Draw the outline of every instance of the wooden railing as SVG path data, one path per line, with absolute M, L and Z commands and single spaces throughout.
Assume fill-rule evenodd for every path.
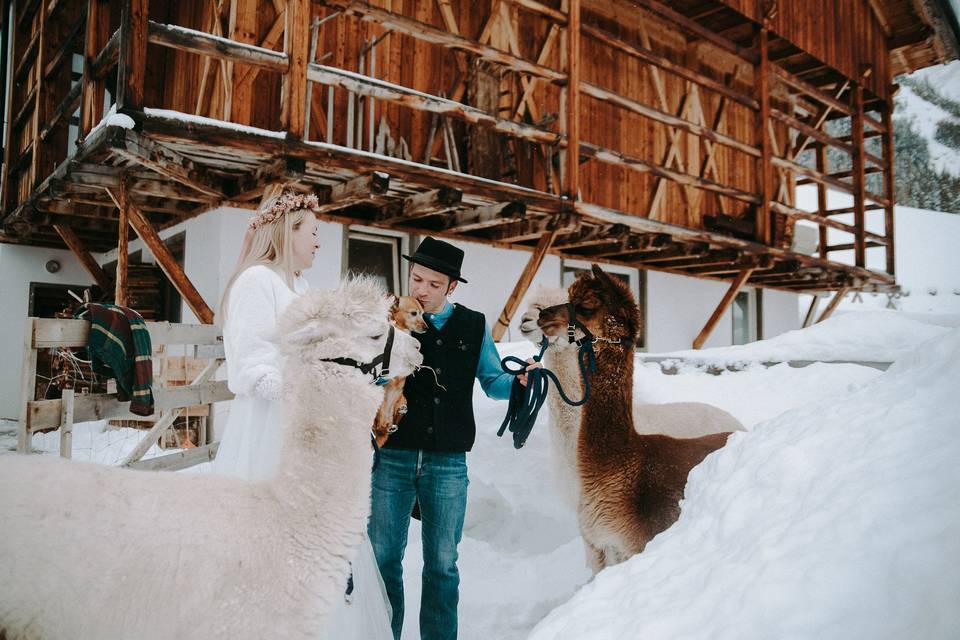
M 212 459 L 219 443 L 202 443 L 196 449 L 146 461 L 140 459 L 165 431 L 170 428 L 185 408 L 233 399 L 225 380 L 212 380 L 223 360 L 222 332 L 216 325 L 196 325 L 146 322 L 153 347 L 168 345 L 186 345 L 195 357 L 209 359 L 209 364 L 188 386 L 157 386 L 153 388 L 155 415 L 151 417 L 136 416 L 128 411 L 129 402 L 119 402 L 116 393 L 100 394 L 74 394 L 73 389 L 64 389 L 62 399 L 34 399 L 38 349 L 75 349 L 87 346 L 90 327 L 89 321 L 28 318 L 25 326 L 22 371 L 21 411 L 18 429 L 18 452 L 29 453 L 32 435 L 38 431 L 60 430 L 60 456 L 70 458 L 72 449 L 72 431 L 74 423 L 109 419 L 138 420 L 154 420 L 154 424 L 142 437 L 140 441 L 125 457 L 121 464 L 135 468 L 176 469 Z
M 288 0 L 283 52 L 188 28 L 147 20 L 148 0 L 123 0 L 119 29 L 110 34 L 104 1 L 41 3 L 39 27 L 28 45 L 14 41 L 15 75 L 62 65 L 80 29 L 73 29 L 51 57 L 44 22 L 68 5 L 86 25 L 84 77 L 78 85 L 53 89 L 37 81 L 24 100 L 17 92 L 6 147 L 4 211 L 9 212 L 45 177 L 38 159 L 63 160 L 67 151 L 56 151 L 50 140 L 61 135 L 67 115 L 81 105 L 81 140 L 102 118 L 107 75 L 116 67 L 117 84 L 111 90 L 119 110 L 133 112 L 143 110 L 148 44 L 282 75 L 279 110 L 282 128 L 295 138 L 309 137 L 311 117 L 327 142 L 333 141 L 335 90 L 350 94 L 347 145 L 359 148 L 366 132 L 369 150 L 374 149 L 373 105 L 377 100 L 490 130 L 561 154 L 560 175 L 551 186 L 571 200 L 579 200 L 583 158 L 654 177 L 649 204 L 630 214 L 654 218 L 663 204 L 665 184 L 712 194 L 720 210 L 748 223 L 757 242 L 786 247 L 794 221 L 809 220 L 821 228 L 820 257 L 851 243 L 857 266 L 864 267 L 868 247 L 886 247 L 888 272 L 893 273 L 892 101 L 875 101 L 865 110 L 862 84 L 851 81 L 831 92 L 806 82 L 769 59 L 767 29 L 757 26 L 755 46 L 745 49 L 671 9 L 660 0 L 637 0 L 643 11 L 735 57 L 754 72 L 753 92 L 735 88 L 745 80 L 728 77 L 723 82 L 653 51 L 645 21 L 639 21 L 639 42 L 631 41 L 593 25 L 580 23 L 579 2 L 571 0 L 565 13 L 531 0 L 511 0 L 519 9 L 544 19 L 549 26 L 539 60 L 523 59 L 514 43 L 505 51 L 459 33 L 452 13 L 442 12 L 446 29 L 357 0 L 327 0 L 327 19 L 359 20 L 381 26 L 384 37 L 393 32 L 484 61 L 520 76 L 525 88 L 518 105 L 505 115 L 464 103 L 464 83 L 444 97 L 376 78 L 369 60 L 364 74 L 327 64 L 316 49 L 316 20 L 311 27 L 309 0 Z M 598 102 L 664 127 L 669 137 L 666 158 L 654 158 L 638 149 L 605 147 L 584 138 L 580 102 Z M 652 105 L 581 77 L 579 43 L 581 36 L 643 64 L 658 97 Z M 543 82 L 557 86 L 564 95 L 561 117 L 531 124 L 518 116 L 536 106 L 530 97 Z M 827 188 L 853 195 L 853 224 L 838 223 L 824 201 Z M 753 167 L 750 188 L 717 168 L 719 147 Z M 793 188 L 806 182 L 816 184 L 821 196 L 817 212 L 800 211 L 794 204 Z M 734 107 L 752 115 L 756 122 L 748 137 L 723 131 Z M 688 88 L 684 98 L 690 109 L 677 113 L 670 105 L 665 88 L 666 78 L 680 79 Z M 705 152 L 683 167 L 670 160 L 680 153 L 681 135 L 694 137 Z M 559 34 L 566 37 L 562 71 L 545 65 L 545 53 Z M 825 149 L 833 148 L 851 156 L 850 172 L 830 172 Z M 824 124 L 838 115 L 851 123 L 850 139 L 829 134 Z M 884 211 L 885 233 L 867 233 L 865 220 L 870 211 Z M 851 242 L 827 245 L 826 230 L 831 228 L 852 234 Z M 866 177 L 872 173 L 883 174 L 883 194 L 868 191 Z M 450 141 L 435 137 L 438 128 L 431 127 L 424 163 L 430 163 L 430 149 Z M 864 151 L 865 139 L 882 136 L 882 156 Z M 776 85 L 795 95 L 794 107 L 772 97 Z M 718 102 L 711 118 L 705 118 L 706 96 Z M 315 98 L 314 85 L 327 87 L 326 100 Z M 363 106 L 369 106 L 368 131 L 363 130 Z M 814 153 L 817 162 L 802 162 L 806 150 Z M 369 44 L 368 57 L 372 56 L 378 40 Z M 35 124 L 29 132 L 23 129 L 28 119 Z M 317 122 L 325 105 L 327 118 Z M 567 153 L 572 143 L 579 153 Z

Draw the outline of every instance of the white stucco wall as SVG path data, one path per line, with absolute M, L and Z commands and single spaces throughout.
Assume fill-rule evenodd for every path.
M 762 338 L 769 338 L 800 328 L 802 322 L 800 317 L 799 302 L 800 298 L 798 294 L 769 289 L 765 289 L 762 293 L 763 299 L 763 333 Z
M 652 271 L 647 272 L 647 351 L 653 353 L 691 348 L 693 342 L 730 286 L 722 282 L 698 279 Z M 732 341 L 732 326 L 731 313 L 728 308 L 705 343 L 704 348 L 730 345 Z
M 28 314 L 30 283 L 39 283 L 68 285 L 77 285 L 77 293 L 81 295 L 83 287 L 91 285 L 93 281 L 70 251 L 0 244 L 0 329 L 0 379 L 0 418 L 19 419 L 22 369 L 24 324 Z M 57 260 L 61 266 L 59 271 L 52 274 L 47 272 L 44 266 L 50 260 Z

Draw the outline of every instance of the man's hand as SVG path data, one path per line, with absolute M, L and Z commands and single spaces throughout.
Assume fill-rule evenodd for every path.
M 527 375 L 526 371 L 529 371 L 536 368 L 542 368 L 542 363 L 538 362 L 531 358 L 526 360 L 529 366 L 527 366 L 525 372 L 519 375 L 518 379 L 521 385 L 526 386 L 527 384 Z

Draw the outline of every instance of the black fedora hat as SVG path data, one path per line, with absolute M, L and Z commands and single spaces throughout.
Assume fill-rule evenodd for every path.
M 449 276 L 454 280 L 466 283 L 467 281 L 460 276 L 460 272 L 464 256 L 464 251 L 451 244 L 428 236 L 422 240 L 413 256 L 402 256 L 412 262 Z

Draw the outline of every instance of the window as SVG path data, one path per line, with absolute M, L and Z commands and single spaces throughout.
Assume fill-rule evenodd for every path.
M 645 288 L 646 282 L 645 271 L 633 268 L 604 264 L 601 269 L 628 285 L 638 303 L 641 314 L 641 326 L 636 349 L 646 349 L 646 301 Z M 580 273 L 590 271 L 590 263 L 584 261 L 562 260 L 561 265 L 561 282 L 564 289 L 568 288 Z
M 732 305 L 732 344 L 739 345 L 755 341 L 762 338 L 762 292 L 758 290 L 745 290 L 738 293 Z
M 401 237 L 350 230 L 348 237 L 348 247 L 346 253 L 346 271 L 358 274 L 366 274 L 375 277 L 391 294 L 402 295 L 400 272 Z

